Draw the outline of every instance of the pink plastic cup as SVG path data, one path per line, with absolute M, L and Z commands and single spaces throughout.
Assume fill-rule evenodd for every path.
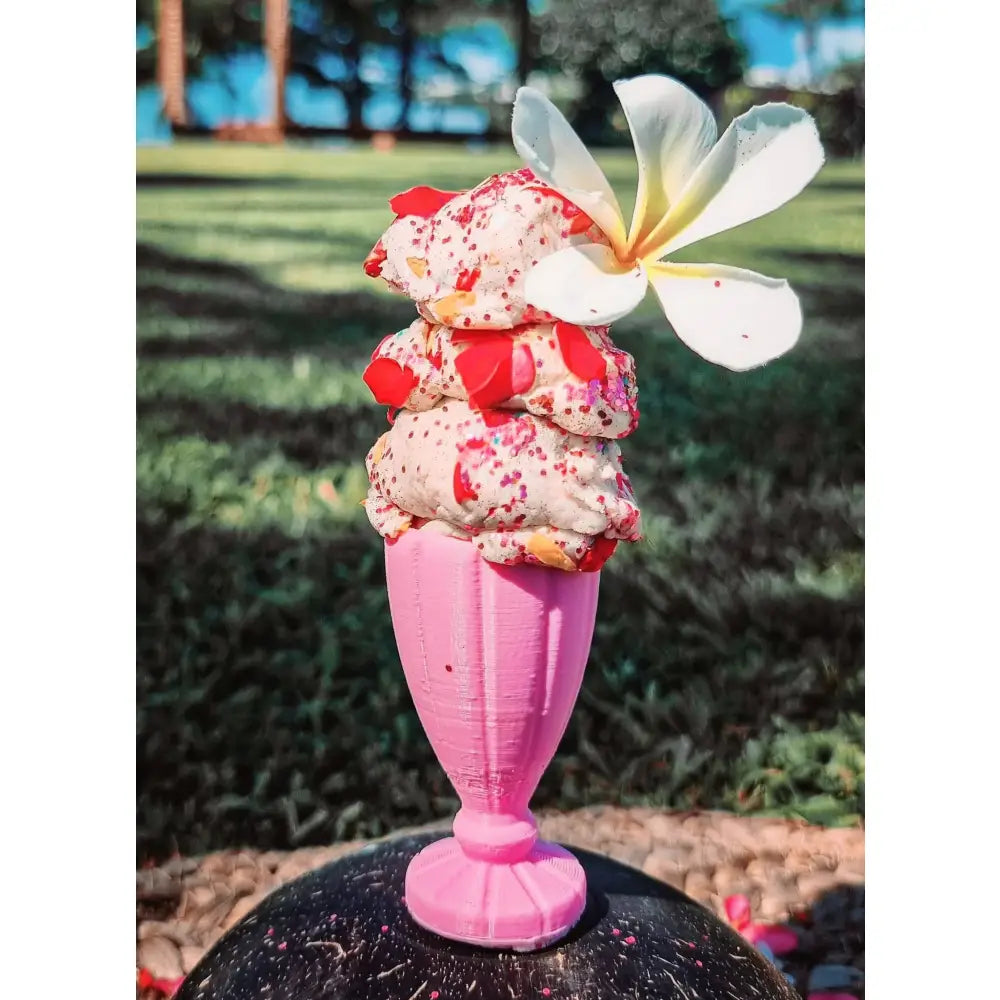
M 483 560 L 472 543 L 423 529 L 411 529 L 386 547 L 386 573 L 392 620 L 403 668 L 418 714 L 432 747 L 463 803 L 453 823 L 454 836 L 434 842 L 411 861 L 405 879 L 405 903 L 415 922 L 444 937 L 482 946 L 526 951 L 538 949 L 564 936 L 579 919 L 586 901 L 586 880 L 580 863 L 564 848 L 538 839 L 537 824 L 527 805 L 565 730 L 580 688 L 592 638 L 600 573 L 573 573 L 533 566 L 500 566 Z

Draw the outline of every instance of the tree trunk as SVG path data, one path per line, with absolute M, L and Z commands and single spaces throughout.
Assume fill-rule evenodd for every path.
M 363 119 L 363 108 L 365 96 L 365 88 L 360 76 L 360 66 L 362 50 L 359 24 L 351 24 L 351 37 L 345 47 L 345 54 L 349 69 L 349 76 L 343 90 L 348 112 L 348 133 L 355 137 L 361 136 L 364 130 Z
M 187 124 L 185 96 L 185 60 L 182 0 L 160 0 L 159 7 L 157 76 L 162 96 L 164 115 L 172 126 L 183 126 Z
M 290 28 L 289 0 L 266 0 L 264 14 L 264 43 L 273 81 L 271 120 L 276 141 L 282 141 L 286 132 L 287 118 L 285 103 L 285 93 L 289 62 Z
M 531 22 L 529 6 L 529 0 L 517 0 L 515 14 L 517 21 L 518 50 L 517 71 L 518 84 L 522 86 L 526 85 L 532 62 L 531 55 Z
M 412 65 L 415 37 L 413 22 L 413 0 L 399 0 L 399 15 L 401 20 L 402 30 L 400 41 L 400 93 L 401 107 L 397 127 L 398 131 L 405 132 L 409 131 L 409 113 L 412 102 L 413 83 L 412 78 Z

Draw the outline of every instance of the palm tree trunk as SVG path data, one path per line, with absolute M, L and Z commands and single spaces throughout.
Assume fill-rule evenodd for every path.
M 531 68 L 531 23 L 529 5 L 529 0 L 517 0 L 515 14 L 517 21 L 518 48 L 517 75 L 519 85 L 524 86 L 527 82 L 527 78 Z
M 400 96 L 401 104 L 397 130 L 406 133 L 409 129 L 409 113 L 412 102 L 413 89 L 412 72 L 412 65 L 415 37 L 413 21 L 413 0 L 399 0 L 399 12 L 402 28 L 400 40 Z
M 157 76 L 162 95 L 164 115 L 173 126 L 187 125 L 185 94 L 185 56 L 182 0 L 160 0 L 158 14 L 158 43 Z
M 266 0 L 264 15 L 264 36 L 265 48 L 273 79 L 273 99 L 271 119 L 276 141 L 283 140 L 287 124 L 287 117 L 285 105 L 285 93 L 289 62 L 290 26 L 289 0 Z

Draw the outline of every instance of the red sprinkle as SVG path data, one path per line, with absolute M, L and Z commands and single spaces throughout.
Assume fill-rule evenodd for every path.
M 382 925 L 380 929 L 382 933 L 386 933 L 389 929 L 388 925 Z
M 627 944 L 633 944 L 636 942 L 636 938 L 634 936 L 630 935 L 625 940 Z

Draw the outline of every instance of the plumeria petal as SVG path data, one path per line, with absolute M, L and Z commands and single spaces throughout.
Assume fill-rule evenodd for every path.
M 715 264 L 650 264 L 648 268 L 649 279 L 676 334 L 687 346 L 707 360 L 735 371 L 744 371 L 760 366 L 784 353 L 796 343 L 802 328 L 802 316 L 798 298 L 785 280 L 772 278 L 747 270 Z
M 638 163 L 638 189 L 628 243 L 630 249 L 647 236 L 666 215 L 669 208 L 678 198 L 695 169 L 713 147 L 717 137 L 716 122 L 711 109 L 687 87 L 671 78 L 655 74 L 614 82 L 614 88 L 621 103 L 631 132 Z
M 517 92 L 513 109 L 512 136 L 517 152 L 536 175 L 589 215 L 604 232 L 616 249 L 623 251 L 626 239 L 623 216 L 616 197 L 604 173 L 560 111 L 543 95 L 531 87 L 521 87 Z
M 702 160 L 666 217 L 637 248 L 641 256 L 661 257 L 699 240 L 742 224 L 773 211 L 801 192 L 822 166 L 824 157 L 815 122 L 806 111 L 786 104 L 772 103 L 757 107 L 734 119 L 712 151 Z
M 527 274 L 525 280 L 525 298 L 530 305 L 547 311 L 559 319 L 571 323 L 590 326 L 608 324 L 632 311 L 644 297 L 648 282 L 644 269 L 640 265 L 630 268 L 621 265 L 611 248 L 596 244 L 586 244 L 566 248 L 540 260 Z

